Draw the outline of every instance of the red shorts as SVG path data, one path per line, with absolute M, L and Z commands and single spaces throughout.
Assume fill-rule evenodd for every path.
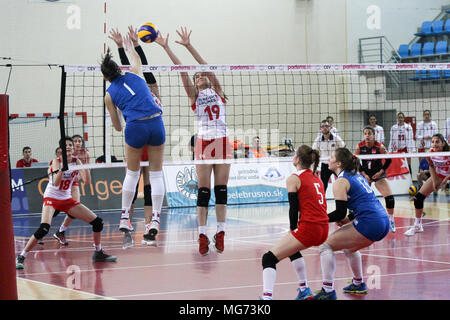
M 142 152 L 140 160 L 141 161 L 146 162 L 144 161 L 149 161 L 148 156 L 147 148 L 145 145 L 142 150 Z
M 329 224 L 320 224 L 308 222 L 300 222 L 297 229 L 292 231 L 291 232 L 294 237 L 306 247 L 318 246 L 325 242 L 328 236 Z
M 231 144 L 229 141 L 228 137 L 224 137 L 210 140 L 205 140 L 198 138 L 195 145 L 195 160 L 218 159 L 233 159 L 233 149 Z
M 70 209 L 81 203 L 77 201 L 72 198 L 63 200 L 60 200 L 52 198 L 44 198 L 43 201 L 43 206 L 51 206 L 56 210 L 61 210 L 59 211 L 68 213 Z

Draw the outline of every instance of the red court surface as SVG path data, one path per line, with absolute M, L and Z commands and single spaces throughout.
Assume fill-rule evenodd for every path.
M 18 282 L 26 283 L 19 287 L 19 295 L 33 284 L 32 292 L 22 293 L 22 299 L 73 299 L 66 296 L 67 291 L 82 294 L 74 299 L 173 300 L 257 300 L 262 293 L 262 273 L 261 256 L 288 231 L 288 206 L 266 206 L 229 207 L 228 213 L 224 253 L 220 254 L 214 250 L 213 238 L 216 220 L 214 210 L 210 210 L 208 235 L 211 241 L 209 255 L 201 256 L 198 251 L 195 211 L 188 213 L 178 210 L 167 212 L 163 215 L 157 247 L 143 246 L 141 242 L 144 228 L 142 211 L 135 212 L 134 226 L 136 230 L 133 234 L 135 244 L 133 248 L 122 250 L 122 235 L 118 230 L 118 213 L 102 213 L 101 217 L 106 221 L 102 242 L 105 252 L 119 257 L 116 263 L 92 263 L 93 248 L 89 225 L 79 222 L 66 231 L 70 246 L 62 247 L 50 236 L 59 226 L 63 217 L 57 217 L 52 224 L 52 228 L 43 245 L 35 247 L 25 260 L 25 269 L 17 271 Z M 411 237 L 402 235 L 412 223 L 413 209 L 412 203 L 406 199 L 397 201 L 397 233 L 390 233 L 381 241 L 361 251 L 363 261 L 364 279 L 369 289 L 368 295 L 359 296 L 342 293 L 342 289 L 353 276 L 343 253 L 336 253 L 337 264 L 335 287 L 339 300 L 406 300 L 411 299 L 450 300 L 450 265 L 448 205 L 449 195 L 439 195 L 439 201 L 426 202 L 427 215 L 424 220 L 424 232 Z M 278 263 L 274 299 L 293 300 L 297 293 L 297 278 L 288 258 Z M 319 290 L 322 282 L 318 248 L 311 248 L 302 252 L 306 263 L 309 285 L 313 291 Z M 38 215 L 33 222 L 15 221 L 15 231 L 22 230 L 23 236 L 16 236 L 16 253 L 20 253 L 28 237 L 24 234 L 32 234 L 39 221 Z M 331 230 L 337 228 L 332 224 Z

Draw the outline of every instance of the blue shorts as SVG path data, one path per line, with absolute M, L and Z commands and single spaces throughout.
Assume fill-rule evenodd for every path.
M 132 121 L 126 124 L 125 133 L 125 142 L 130 146 L 134 148 L 139 149 L 146 145 L 157 146 L 161 145 L 165 143 L 165 129 L 163 121 L 161 116 L 159 116 L 154 118 L 146 120 L 138 120 Z
M 365 215 L 360 215 L 356 217 L 353 221 L 353 225 L 358 232 L 368 239 L 372 241 L 379 241 L 383 239 L 387 235 L 389 231 L 389 219 L 386 213 L 384 216 L 376 215 L 372 217 Z

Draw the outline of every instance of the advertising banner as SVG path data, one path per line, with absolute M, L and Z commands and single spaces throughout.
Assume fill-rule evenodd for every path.
M 285 183 L 286 179 L 291 173 L 295 172 L 295 168 L 289 162 L 276 162 L 272 163 L 254 163 L 250 164 L 240 163 L 231 166 L 228 184 L 228 204 L 260 203 L 269 202 L 279 202 L 288 201 L 287 193 Z M 196 206 L 198 185 L 198 181 L 194 165 L 187 165 L 183 166 L 172 166 L 164 168 L 164 174 L 166 185 L 167 199 L 169 207 L 181 207 Z M 214 184 L 214 179 L 212 174 L 211 181 L 211 196 L 210 205 L 215 205 L 215 198 L 213 190 Z

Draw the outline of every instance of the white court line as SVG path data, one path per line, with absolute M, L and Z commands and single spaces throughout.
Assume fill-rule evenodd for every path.
M 112 296 L 115 298 L 128 298 L 133 297 L 152 296 L 172 294 L 194 293 L 197 292 L 207 292 L 225 290 L 231 290 L 253 288 L 262 288 L 262 283 L 257 285 L 236 286 L 230 287 L 207 288 L 190 290 L 176 291 L 164 292 L 150 293 L 129 295 Z M 432 273 L 441 272 L 450 272 L 450 269 L 440 269 L 442 270 L 420 271 L 399 273 L 380 275 L 380 277 L 399 276 L 418 274 Z M 298 284 L 298 281 L 294 281 L 292 282 L 276 283 L 275 286 L 291 285 Z M 333 281 L 347 280 L 352 277 L 351 275 L 347 277 L 337 278 Z M 320 279 L 321 280 L 308 280 L 308 283 L 320 283 L 324 280 Z
M 79 290 L 71 289 L 65 287 L 43 282 L 29 279 L 18 277 L 17 278 L 18 280 L 30 282 L 41 285 L 49 286 L 54 288 L 63 289 L 67 291 L 73 292 L 81 295 L 82 294 L 83 294 L 95 297 L 95 298 L 99 298 L 109 300 L 116 300 L 116 299 L 111 297 L 107 297 Z M 56 299 L 49 299 L 52 300 L 59 300 L 55 298 Z
M 166 264 L 145 265 L 139 266 L 133 266 L 114 268 L 115 267 L 108 268 L 104 268 L 101 270 L 108 271 L 127 270 L 134 269 L 157 268 L 172 267 L 176 267 L 194 265 L 208 264 L 219 263 L 228 263 L 248 261 L 257 261 L 261 259 L 260 257 L 256 258 L 234 259 L 208 261 L 200 262 L 186 262 Z M 396 259 L 403 260 L 418 261 L 431 263 L 446 264 L 450 265 L 450 262 L 428 260 L 402 257 L 383 255 L 379 255 L 368 253 L 360 253 L 363 255 L 384 258 Z M 54 272 L 32 273 L 27 273 L 23 275 L 30 276 L 56 274 L 67 273 L 64 271 L 56 271 Z M 310 249 L 314 249 L 318 252 L 313 253 L 303 254 L 303 256 L 315 256 L 319 255 L 317 248 L 309 248 Z M 88 270 L 80 270 L 80 272 L 95 272 L 97 269 L 90 269 Z M 427 247 L 432 246 L 436 246 L 434 245 L 427 245 Z M 335 253 L 342 253 L 340 250 Z

